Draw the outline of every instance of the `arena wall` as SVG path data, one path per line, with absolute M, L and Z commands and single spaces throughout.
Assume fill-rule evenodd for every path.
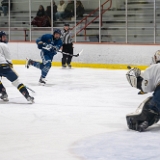
M 74 67 L 86 67 L 99 68 L 120 69 L 126 69 L 126 66 L 129 65 L 134 66 L 138 66 L 142 69 L 147 67 L 150 63 L 151 62 L 151 58 L 157 49 L 158 50 L 160 47 L 157 45 L 131 45 L 109 44 L 87 44 L 77 43 L 75 44 L 74 45 L 74 54 L 77 54 L 82 49 L 84 50 L 81 56 L 73 58 L 73 63 L 72 63 Z M 26 57 L 36 60 L 41 60 L 40 55 L 40 51 L 37 47 L 35 43 L 28 43 L 12 42 L 8 44 L 12 55 L 13 63 L 16 64 L 25 64 L 25 61 Z M 53 62 L 53 66 L 60 66 L 61 62 L 62 54 L 58 53 L 54 58 Z

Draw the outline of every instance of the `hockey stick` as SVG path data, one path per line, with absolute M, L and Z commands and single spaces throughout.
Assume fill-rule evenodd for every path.
M 26 86 L 25 87 L 33 93 L 37 93 L 35 91 L 30 88 Z
M 72 54 L 74 55 L 64 52 L 63 52 L 59 50 L 56 52 L 59 52 L 63 54 L 68 55 L 73 57 L 77 57 L 80 56 L 83 51 L 83 49 L 77 54 Z
M 60 53 L 74 57 L 76 57 L 80 56 L 80 55 L 83 51 L 83 49 L 77 54 L 74 55 L 73 53 L 73 55 L 69 53 L 63 52 L 61 50 L 57 50 L 57 47 L 53 46 L 49 45 L 51 46 L 41 47 L 46 50 L 51 51 L 51 50 L 53 47 L 56 52 L 60 52 Z

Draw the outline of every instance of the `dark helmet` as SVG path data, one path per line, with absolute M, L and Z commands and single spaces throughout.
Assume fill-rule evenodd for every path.
M 6 35 L 7 34 L 3 31 L 0 31 L 0 42 L 2 42 L 2 36 Z
M 57 32 L 60 36 L 61 34 L 61 30 L 59 29 L 55 29 L 53 33 L 54 36 Z

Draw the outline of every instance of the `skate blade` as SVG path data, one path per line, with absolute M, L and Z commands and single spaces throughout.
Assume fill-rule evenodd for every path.
M 36 102 L 33 100 L 28 102 L 30 102 L 32 104 Z
M 4 102 L 8 102 L 10 100 L 8 98 L 4 98 L 2 99 Z
M 39 82 L 40 87 L 41 86 L 45 86 L 46 84 L 45 83 L 41 83 Z
M 28 101 L 28 104 L 34 104 L 36 102 L 34 101 Z
M 27 100 L 28 102 L 33 103 L 34 103 L 34 98 L 30 97 L 28 97 Z

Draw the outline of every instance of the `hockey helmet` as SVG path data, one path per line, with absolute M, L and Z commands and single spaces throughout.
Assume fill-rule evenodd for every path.
M 0 42 L 2 42 L 2 36 L 4 36 L 5 35 L 6 37 L 6 33 L 4 31 L 0 31 Z
M 157 50 L 152 58 L 152 62 L 155 63 L 153 64 L 160 63 L 160 50 Z
M 57 32 L 60 36 L 61 34 L 61 30 L 60 29 L 56 29 L 57 30 L 54 30 L 53 34 L 54 36 Z

